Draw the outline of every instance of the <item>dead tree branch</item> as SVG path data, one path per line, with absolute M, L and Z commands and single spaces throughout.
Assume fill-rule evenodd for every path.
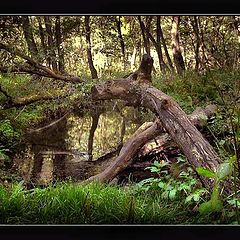
M 21 66 L 21 70 L 24 72 L 30 73 L 35 70 L 34 74 L 37 74 L 41 76 L 47 76 L 51 78 L 61 80 L 67 82 L 71 82 L 75 83 L 82 82 L 82 81 L 79 77 L 75 77 L 62 75 L 53 71 L 53 70 L 41 64 L 35 60 L 27 56 L 17 49 L 15 49 L 2 43 L 0 43 L 0 49 L 3 49 L 12 54 L 18 56 L 27 61 L 28 62 L 25 62 L 35 69 L 26 69 L 26 67 Z M 1 66 L 0 70 L 2 69 L 4 73 L 4 70 L 7 68 L 3 66 Z M 17 67 L 13 67 L 13 69 L 17 70 Z

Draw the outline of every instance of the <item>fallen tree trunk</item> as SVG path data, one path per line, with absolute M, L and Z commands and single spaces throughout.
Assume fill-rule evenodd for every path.
M 167 95 L 161 91 L 151 86 L 149 79 L 144 79 L 144 75 L 142 73 L 141 79 L 133 81 L 128 79 L 110 80 L 102 84 L 95 85 L 92 89 L 92 96 L 94 100 L 100 100 L 121 99 L 128 102 L 129 105 L 136 106 L 141 106 L 149 109 L 157 115 L 161 124 L 154 123 L 152 127 L 149 128 L 136 139 L 128 142 L 127 146 L 130 146 L 134 151 L 139 149 L 139 148 L 143 142 L 140 137 L 144 140 L 149 140 L 154 137 L 156 132 L 160 133 L 161 131 L 160 125 L 168 132 L 171 138 L 176 143 L 187 158 L 193 168 L 202 167 L 215 171 L 221 162 L 221 160 L 213 148 L 192 123 L 185 112 L 180 107 L 173 98 Z M 99 181 L 104 181 L 108 180 L 123 168 L 118 166 L 120 162 L 122 167 L 133 154 L 133 150 L 129 152 L 129 148 L 125 148 L 120 152 L 119 156 L 115 161 L 112 166 L 108 167 L 104 172 L 90 178 L 86 181 L 98 180 Z M 214 180 L 202 176 L 198 176 L 204 185 L 204 186 L 211 190 L 214 184 Z
M 102 172 L 96 175 L 91 177 L 84 182 L 98 181 L 102 182 L 111 181 L 115 176 L 129 165 L 130 165 L 133 158 L 137 151 L 148 141 L 160 134 L 162 129 L 159 126 L 160 123 L 158 119 L 149 127 L 149 126 L 143 131 L 139 133 L 135 134 L 136 136 L 129 140 L 122 148 L 120 152 L 118 157 L 114 160 L 112 164 Z M 143 129 L 137 129 L 140 131 Z
M 137 163 L 131 164 L 136 155 L 138 155 L 137 158 L 143 158 L 150 154 L 157 154 L 162 151 L 168 146 L 173 145 L 174 143 L 168 133 L 163 134 L 159 136 L 162 132 L 162 129 L 157 126 L 157 121 L 159 125 L 159 119 L 154 122 L 148 122 L 143 124 L 134 134 L 131 139 L 124 146 L 120 152 L 118 157 L 114 161 L 111 165 L 107 166 L 102 172 L 96 175 L 89 178 L 86 182 L 97 181 L 103 182 L 110 181 L 115 177 L 122 171 L 128 167 L 133 168 L 144 168 L 150 164 L 148 163 Z M 216 105 L 209 105 L 205 108 L 199 108 L 195 110 L 192 114 L 188 115 L 188 117 L 194 125 L 198 126 L 199 128 L 204 126 L 207 124 L 207 120 L 211 118 L 215 114 L 217 109 Z M 146 138 L 142 138 L 143 135 Z M 151 140 L 145 140 L 149 138 Z M 128 155 L 125 154 L 128 153 Z
M 153 140 L 145 144 L 141 149 L 138 154 L 139 157 L 143 158 L 148 155 L 152 154 L 152 155 L 157 153 L 167 146 L 168 145 L 177 145 L 172 140 L 168 133 L 159 136 Z M 208 105 L 204 108 L 198 108 L 191 113 L 188 117 L 192 123 L 194 125 L 199 129 L 200 129 L 207 125 L 208 120 L 210 119 L 216 114 L 217 110 L 217 106 L 215 105 Z

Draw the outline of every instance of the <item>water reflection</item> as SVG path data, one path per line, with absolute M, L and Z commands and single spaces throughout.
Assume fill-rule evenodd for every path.
M 15 161 L 20 173 L 26 182 L 32 181 L 32 182 L 45 185 L 54 180 L 59 179 L 65 179 L 69 177 L 74 177 L 71 168 L 76 168 L 78 162 L 89 160 L 89 151 L 88 147 L 89 135 L 93 119 L 91 114 L 87 114 L 83 117 L 80 117 L 72 113 L 64 120 L 43 131 L 33 133 L 28 136 L 28 142 L 23 153 L 16 156 Z M 121 137 L 126 141 L 138 127 L 140 123 L 132 122 L 132 109 L 124 114 L 129 117 L 125 119 L 117 112 L 105 112 L 100 114 L 98 121 L 97 127 L 94 133 L 92 156 L 92 160 L 94 161 L 103 155 L 114 150 L 121 141 Z M 125 124 L 126 133 L 122 137 L 122 124 Z

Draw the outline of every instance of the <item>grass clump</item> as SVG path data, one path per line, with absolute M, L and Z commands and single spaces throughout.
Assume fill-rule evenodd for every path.
M 184 203 L 183 199 L 174 200 L 162 198 L 158 191 L 154 193 L 146 192 L 143 194 L 136 193 L 134 186 L 123 187 L 97 183 L 93 183 L 83 186 L 65 182 L 43 188 L 37 188 L 30 190 L 26 190 L 22 183 L 13 184 L 8 188 L 0 185 L 0 223 L 3 224 L 183 224 L 202 223 L 218 221 L 215 216 L 200 216 L 197 211 L 193 212 L 191 204 Z

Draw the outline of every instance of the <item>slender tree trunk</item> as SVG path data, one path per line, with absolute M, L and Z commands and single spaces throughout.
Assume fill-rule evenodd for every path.
M 160 34 L 161 29 L 159 28 L 161 28 L 160 23 L 160 16 L 157 16 L 157 35 L 156 48 L 158 56 L 160 68 L 160 70 L 164 73 L 167 67 L 167 66 L 164 61 L 161 47 L 161 32 Z
M 47 54 L 47 48 L 45 38 L 44 30 L 42 26 L 42 21 L 41 17 L 37 16 L 39 30 L 39 34 L 41 42 L 41 44 L 42 52 L 43 52 L 45 57 L 41 57 L 40 56 L 41 60 L 40 62 L 41 62 L 46 58 Z
M 87 54 L 88 62 L 92 78 L 94 79 L 98 79 L 97 72 L 94 66 L 93 61 L 91 50 L 91 40 L 90 33 L 91 35 L 90 24 L 90 16 L 85 16 L 84 21 L 85 19 L 85 28 L 86 34 L 87 50 Z
M 90 132 L 88 140 L 88 156 L 89 156 L 88 160 L 91 161 L 92 161 L 93 157 L 92 154 L 93 148 L 94 134 L 97 127 L 100 115 L 100 112 L 94 112 L 92 116 L 92 124 L 90 130 Z
M 239 16 L 232 16 L 233 22 L 233 27 L 236 39 L 238 43 L 239 45 L 240 43 L 240 37 L 239 24 L 240 26 Z M 234 68 L 238 67 L 237 66 L 239 61 L 238 62 L 239 57 L 238 54 L 238 50 L 235 46 L 234 51 L 233 67 Z
M 198 17 L 197 16 L 193 16 L 193 20 L 192 18 L 191 21 L 193 29 L 196 39 L 196 45 L 194 46 L 195 58 L 195 71 L 198 71 L 200 62 L 199 54 L 200 42 L 201 41 L 200 37 L 198 21 Z
M 163 59 L 163 56 L 161 46 L 160 35 L 159 31 L 159 27 L 157 27 L 157 40 L 155 40 L 153 36 L 150 32 L 150 25 L 147 27 L 141 20 L 141 28 L 146 36 L 151 40 L 157 52 L 159 61 L 160 71 L 164 73 L 167 67 Z M 158 21 L 159 19 L 157 20 L 157 24 L 159 23 Z M 147 23 L 150 24 L 149 22 Z M 146 43 L 145 46 L 147 45 Z M 149 21 L 151 20 L 147 20 Z
M 171 69 L 174 69 L 171 58 L 170 57 L 166 44 L 165 39 L 163 35 L 161 24 L 161 16 L 159 16 L 160 20 L 159 18 L 159 33 L 162 43 L 165 54 L 168 61 L 168 63 Z
M 124 40 L 122 35 L 121 26 L 121 16 L 117 17 L 117 15 L 115 19 L 117 26 L 118 37 L 120 42 L 122 55 L 123 56 L 124 72 L 126 69 L 126 62 L 125 49 L 125 45 Z
M 36 59 L 38 55 L 38 50 L 33 36 L 32 27 L 30 23 L 29 17 L 27 16 L 22 16 L 22 26 L 24 34 L 25 39 L 27 43 L 29 52 L 31 57 Z
M 140 15 L 139 17 L 138 15 L 138 18 L 141 30 L 143 41 L 144 46 L 146 53 L 150 55 L 150 45 L 149 38 L 146 33 L 145 31 L 145 27 L 143 22 Z M 147 27 L 146 25 L 146 30 L 148 30 Z M 148 25 L 149 27 L 151 26 L 149 25 Z
M 63 73 L 64 71 L 64 51 L 61 45 L 62 42 L 61 29 L 60 16 L 56 16 L 55 29 L 56 44 L 57 48 L 58 56 L 58 68 L 59 72 Z
M 180 16 L 175 16 L 173 17 L 171 33 L 172 41 L 172 45 L 171 43 L 173 54 L 173 58 L 176 69 L 178 74 L 181 74 L 184 70 L 185 72 L 185 66 L 184 62 L 180 48 L 179 33 L 178 29 L 180 21 Z
M 52 26 L 51 21 L 49 16 L 44 16 L 44 20 L 45 22 L 47 35 L 48 43 L 48 59 L 49 65 L 54 69 L 52 70 L 57 71 L 57 64 L 56 59 L 55 48 L 53 38 Z
M 204 38 L 205 26 L 203 30 L 203 27 L 201 27 L 201 22 L 199 17 L 198 21 L 200 33 L 200 43 L 201 41 L 200 48 L 202 53 L 201 62 L 200 60 L 201 67 L 200 65 L 199 69 L 205 69 L 207 61 L 208 61 L 205 51 L 205 47 Z

